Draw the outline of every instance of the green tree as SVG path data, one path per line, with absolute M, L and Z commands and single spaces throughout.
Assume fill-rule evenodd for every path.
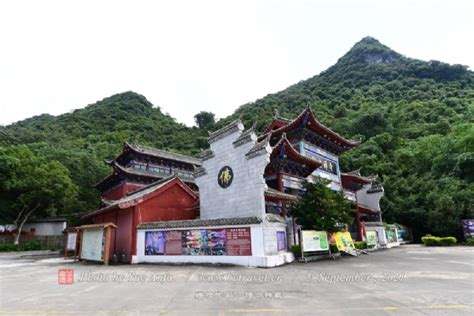
M 353 209 L 350 202 L 346 201 L 341 193 L 335 192 L 327 187 L 327 180 L 319 179 L 314 183 L 306 182 L 304 186 L 305 192 L 301 198 L 294 204 L 289 209 L 290 214 L 295 217 L 298 224 L 302 225 L 304 229 L 321 230 L 331 232 L 339 231 L 343 228 L 343 224 L 351 224 L 353 220 Z
M 77 193 L 77 188 L 70 179 L 68 170 L 60 163 L 54 160 L 48 161 L 42 159 L 36 156 L 24 145 L 16 146 L 0 147 L 0 195 L 6 202 L 1 205 L 7 208 L 7 213 L 13 217 L 13 222 L 17 227 L 17 231 L 15 235 L 14 243 L 18 244 L 23 226 L 33 215 L 38 216 L 56 216 L 59 210 L 64 213 L 70 211 Z
M 198 127 L 202 129 L 207 128 L 211 128 L 215 122 L 215 115 L 211 112 L 202 111 L 200 112 L 194 116 L 195 122 Z

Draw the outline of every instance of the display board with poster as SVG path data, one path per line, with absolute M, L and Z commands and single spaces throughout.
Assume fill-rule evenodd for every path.
M 183 253 L 183 232 L 181 231 L 167 231 L 166 234 L 166 239 L 165 254 L 168 255 L 182 255 Z
M 190 255 L 194 256 L 211 255 L 252 256 L 250 227 L 242 227 L 238 228 L 214 229 L 187 230 L 173 231 L 145 231 L 145 240 L 144 251 L 146 256 L 157 255 Z
M 66 249 L 69 251 L 74 251 L 76 248 L 77 233 L 75 232 L 68 232 L 67 235 L 67 244 Z
M 250 227 L 242 227 L 240 228 L 226 228 L 226 245 L 227 255 L 236 256 L 252 256 L 251 238 L 251 234 Z
M 352 238 L 349 232 L 338 232 L 334 234 L 334 236 L 338 250 L 343 251 L 350 251 L 354 250 L 354 245 L 352 239 Z
M 394 228 L 386 228 L 385 230 L 386 240 L 387 238 L 387 243 L 397 243 L 398 241 L 397 230 Z
M 94 224 L 88 225 L 84 225 L 77 228 L 80 238 L 80 260 L 86 260 L 99 261 L 104 262 L 105 266 L 109 263 L 109 259 L 111 240 L 111 230 L 118 227 L 113 223 L 109 222 L 109 223 Z
M 287 250 L 286 237 L 286 232 L 284 231 L 277 231 L 277 251 L 280 251 Z
M 104 230 L 101 226 L 97 228 L 89 229 L 84 229 L 82 232 L 82 238 L 81 251 L 80 255 L 81 259 L 97 261 L 103 261 L 104 257 L 104 249 L 105 239 Z
M 377 233 L 374 231 L 366 231 L 366 241 L 367 245 L 369 248 L 374 247 L 377 245 Z
M 467 220 L 462 220 L 462 225 L 464 237 L 467 239 L 468 238 L 473 238 L 474 236 L 474 219 L 465 219 Z
M 145 255 L 164 255 L 165 253 L 166 241 L 166 232 L 164 231 L 151 231 L 145 233 Z
M 302 242 L 301 244 L 303 252 L 312 252 L 329 251 L 329 244 L 327 235 L 328 234 L 324 231 L 302 230 Z

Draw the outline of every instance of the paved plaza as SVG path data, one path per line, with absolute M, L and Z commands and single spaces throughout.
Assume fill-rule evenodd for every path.
M 324 315 L 472 315 L 474 302 L 474 247 L 437 247 L 429 248 L 418 245 L 406 245 L 401 247 L 375 252 L 357 257 L 343 257 L 336 260 L 324 260 L 305 264 L 295 263 L 271 269 L 248 268 L 235 266 L 165 265 L 125 265 L 105 266 L 97 264 L 64 262 L 62 258 L 40 257 L 21 257 L 17 254 L 0 254 L 0 313 L 7 315 L 96 315 Z

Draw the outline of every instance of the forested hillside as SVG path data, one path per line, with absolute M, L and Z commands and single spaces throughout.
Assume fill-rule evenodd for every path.
M 319 75 L 300 82 L 284 90 L 239 107 L 233 115 L 216 123 L 212 128 L 217 129 L 242 113 L 246 126 L 257 120 L 257 129 L 262 130 L 271 119 L 273 109 L 278 109 L 281 115 L 290 118 L 297 116 L 309 102 L 321 122 L 347 137 L 360 137 L 364 139 L 363 145 L 341 157 L 341 167 L 346 171 L 362 167 L 362 174 L 379 174 L 387 192 L 382 202 L 383 216 L 386 221 L 411 225 L 418 234 L 461 235 L 459 222 L 461 218 L 474 218 L 474 73 L 462 65 L 450 65 L 436 61 L 425 62 L 404 57 L 369 36 L 358 43 L 334 65 Z M 131 92 L 110 97 L 80 110 L 59 116 L 41 115 L 0 129 L 0 180 L 6 183 L 5 177 L 21 178 L 21 173 L 12 171 L 14 166 L 21 168 L 20 152 L 25 152 L 44 164 L 54 161 L 63 166 L 63 173 L 72 180 L 74 193 L 68 204 L 55 208 L 61 212 L 82 212 L 95 208 L 98 202 L 98 193 L 90 186 L 110 171 L 101 160 L 112 157 L 119 152 L 124 141 L 134 141 L 195 156 L 206 144 L 206 130 L 179 124 L 152 105 L 142 96 Z M 10 185 L 0 184 L 0 207 L 3 221 L 8 220 L 9 205 L 15 204 L 15 194 Z

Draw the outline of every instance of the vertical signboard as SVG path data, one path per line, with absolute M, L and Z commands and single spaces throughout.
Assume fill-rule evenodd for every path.
M 181 231 L 167 231 L 166 234 L 166 241 L 165 254 L 168 255 L 182 255 L 183 253 L 183 232 Z
M 104 229 L 102 228 L 95 228 L 93 229 L 84 229 L 82 235 L 81 255 L 80 253 L 81 260 L 82 259 L 98 261 L 103 261 L 104 257 L 104 242 L 105 244 Z
M 226 228 L 226 243 L 227 255 L 238 256 L 252 256 L 251 243 L 251 236 L 250 227 L 243 227 L 241 228 Z
M 66 249 L 69 250 L 75 250 L 76 246 L 76 242 L 77 234 L 76 232 L 68 232 L 67 235 L 67 245 Z
M 278 251 L 287 250 L 286 236 L 286 232 L 284 231 L 277 231 L 277 249 Z
M 366 231 L 366 240 L 367 246 L 376 246 L 377 244 L 377 233 L 374 231 Z
M 464 237 L 467 239 L 468 238 L 473 238 L 474 236 L 474 219 L 465 219 L 467 220 L 462 220 L 462 225 Z

